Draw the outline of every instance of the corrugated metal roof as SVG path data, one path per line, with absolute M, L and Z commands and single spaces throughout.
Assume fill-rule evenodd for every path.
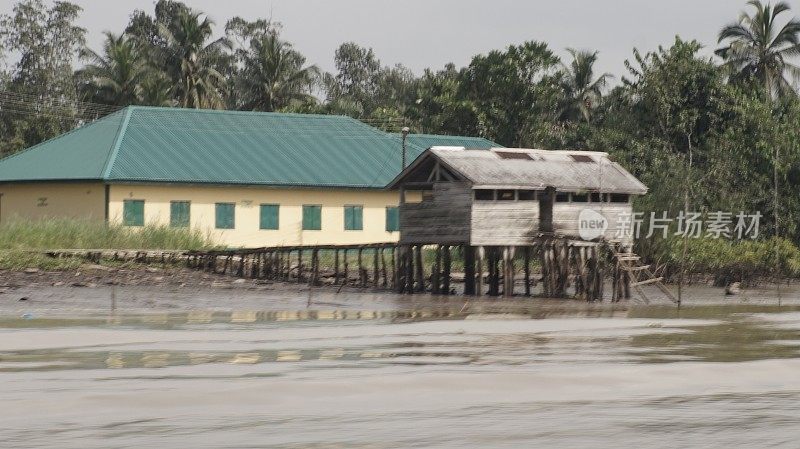
M 0 160 L 0 181 L 63 180 L 90 180 L 101 179 L 128 111 L 119 111 L 92 123 L 76 129 L 60 136 Z
M 264 185 L 354 187 L 382 188 L 401 170 L 401 136 L 383 132 L 349 117 L 324 115 L 245 112 L 145 107 L 133 106 L 0 161 L 0 182 L 89 179 L 111 182 L 165 182 Z M 413 160 L 431 146 L 456 143 L 485 148 L 497 145 L 485 139 L 453 136 L 410 135 L 407 146 L 408 160 Z
M 427 153 L 395 179 L 390 185 L 396 186 L 428 157 L 438 158 L 445 166 L 471 182 L 473 187 L 496 188 L 521 188 L 540 189 L 552 187 L 562 191 L 599 191 L 617 193 L 644 194 L 648 188 L 621 166 L 609 159 L 607 153 L 579 151 L 557 151 L 514 149 L 494 149 L 490 151 L 468 151 L 462 147 L 433 147 Z M 508 157 L 503 154 L 514 152 L 529 158 Z

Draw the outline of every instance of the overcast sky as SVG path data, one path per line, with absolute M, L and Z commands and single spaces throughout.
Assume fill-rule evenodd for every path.
M 238 15 L 251 19 L 270 16 L 284 25 L 283 37 L 293 43 L 311 62 L 328 71 L 332 71 L 334 50 L 343 42 L 352 41 L 373 49 L 384 65 L 404 64 L 418 74 L 426 67 L 439 68 L 450 61 L 461 67 L 467 64 L 473 55 L 529 40 L 542 40 L 563 57 L 565 47 L 600 50 L 599 70 L 624 75 L 624 60 L 630 58 L 633 47 L 647 52 L 662 44 L 669 45 L 676 35 L 701 41 L 710 55 L 716 46 L 716 34 L 723 25 L 736 19 L 746 4 L 743 0 L 477 0 L 184 0 L 187 5 L 205 12 L 216 22 L 216 31 L 221 33 L 227 19 Z M 88 40 L 92 48 L 99 49 L 103 30 L 122 31 L 133 9 L 153 10 L 154 0 L 70 0 L 85 8 L 79 23 L 88 30 Z M 13 0 L 0 0 L 0 10 L 9 11 Z M 789 0 L 795 13 L 800 15 L 800 0 Z

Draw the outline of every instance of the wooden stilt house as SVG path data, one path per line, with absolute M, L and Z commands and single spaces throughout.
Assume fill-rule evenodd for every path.
M 490 149 L 472 149 L 461 147 L 431 147 L 391 182 L 389 188 L 400 189 L 400 206 L 399 215 L 401 244 L 463 244 L 475 246 L 529 246 L 543 237 L 552 236 L 589 240 L 607 240 L 630 244 L 632 233 L 632 196 L 646 194 L 648 188 L 605 153 L 597 152 L 494 148 Z M 408 195 L 413 191 L 418 191 L 422 194 Z M 412 197 L 422 200 L 411 202 Z

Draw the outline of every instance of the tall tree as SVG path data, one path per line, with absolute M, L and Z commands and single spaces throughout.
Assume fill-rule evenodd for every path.
M 305 58 L 288 43 L 281 40 L 276 33 L 264 33 L 252 38 L 247 49 L 243 49 L 237 52 L 240 60 L 241 68 L 236 78 L 235 87 L 241 103 L 239 107 L 245 110 L 272 111 L 283 109 L 295 101 L 305 103 L 314 101 L 312 90 L 319 76 L 319 70 L 315 65 L 305 66 Z
M 332 103 L 342 99 L 346 99 L 359 105 L 363 115 L 368 116 L 376 107 L 375 95 L 378 89 L 378 80 L 382 65 L 375 55 L 372 49 L 366 49 L 352 42 L 343 43 L 336 51 L 334 59 L 337 71 L 336 75 L 326 75 L 325 80 L 325 86 L 327 93 L 327 100 Z
M 142 99 L 142 86 L 152 72 L 141 52 L 139 43 L 125 34 L 117 35 L 107 31 L 102 54 L 87 48 L 80 54 L 90 62 L 75 73 L 81 82 L 80 87 L 88 101 L 121 106 L 125 106 L 140 103 Z
M 441 70 L 435 72 L 427 69 L 419 81 L 416 104 L 416 109 L 420 126 L 422 132 L 438 133 L 462 135 L 479 135 L 478 117 L 473 103 L 466 96 L 466 92 L 461 87 L 464 69 L 458 70 L 453 63 L 449 63 Z
M 0 99 L 0 153 L 8 153 L 35 144 L 71 129 L 80 121 L 83 111 L 78 110 L 72 65 L 84 43 L 85 30 L 76 24 L 81 8 L 68 2 L 56 1 L 48 8 L 42 0 L 22 0 L 15 4 L 10 14 L 0 16 L 0 41 L 7 52 L 18 56 L 17 62 L 10 68 L 5 85 L 6 92 Z
M 539 143 L 538 133 L 541 129 L 548 126 L 555 119 L 560 94 L 554 69 L 560 60 L 548 47 L 545 43 L 531 41 L 517 46 L 511 45 L 504 51 L 492 51 L 487 54 L 475 56 L 463 74 L 461 88 L 465 90 L 465 95 L 474 105 L 483 134 L 506 146 L 533 146 Z
M 231 45 L 225 37 L 210 42 L 213 22 L 207 16 L 201 19 L 202 13 L 181 10 L 170 27 L 159 23 L 159 34 L 165 40 L 167 56 L 163 59 L 167 61 L 166 71 L 176 83 L 175 88 L 178 103 L 181 107 L 196 108 L 221 108 L 225 105 L 224 94 L 225 77 L 216 66 L 219 60 Z
M 564 95 L 563 103 L 561 107 L 560 116 L 561 120 L 568 120 L 577 121 L 582 119 L 587 123 L 591 123 L 592 112 L 601 100 L 603 91 L 612 75 L 608 73 L 603 73 L 595 78 L 594 66 L 597 60 L 598 51 L 579 51 L 568 47 L 568 51 L 572 57 L 572 61 L 568 64 L 562 63 L 561 84 Z
M 764 92 L 771 97 L 782 96 L 794 92 L 791 82 L 786 78 L 787 73 L 793 80 L 800 79 L 800 67 L 788 61 L 792 57 L 800 55 L 800 21 L 793 18 L 779 28 L 777 21 L 780 15 L 791 10 L 786 2 L 778 2 L 774 7 L 770 4 L 763 4 L 758 0 L 750 0 L 747 4 L 755 9 L 753 14 L 743 12 L 738 22 L 727 25 L 719 32 L 718 43 L 726 42 L 727 45 L 717 50 L 716 54 L 722 58 L 731 71 L 734 79 L 739 81 L 756 80 L 763 86 Z
M 225 38 L 210 41 L 213 22 L 179 1 L 169 0 L 157 0 L 153 17 L 146 12 L 137 10 L 133 14 L 125 32 L 143 44 L 142 50 L 146 53 L 150 65 L 162 73 L 172 85 L 171 94 L 176 104 L 183 107 L 220 108 L 225 106 L 226 76 L 230 74 L 232 60 L 229 41 Z M 147 81 L 149 101 L 152 105 L 163 99 L 164 80 L 155 79 Z

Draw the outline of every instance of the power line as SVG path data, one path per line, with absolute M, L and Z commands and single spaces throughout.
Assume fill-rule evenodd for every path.
M 32 104 L 36 104 L 61 105 L 61 107 L 74 107 L 79 108 L 113 112 L 120 109 L 120 106 L 110 105 L 76 100 L 44 96 L 40 95 L 34 95 L 4 90 L 0 90 L 0 99 L 4 98 L 11 101 L 21 102 L 27 105 Z

